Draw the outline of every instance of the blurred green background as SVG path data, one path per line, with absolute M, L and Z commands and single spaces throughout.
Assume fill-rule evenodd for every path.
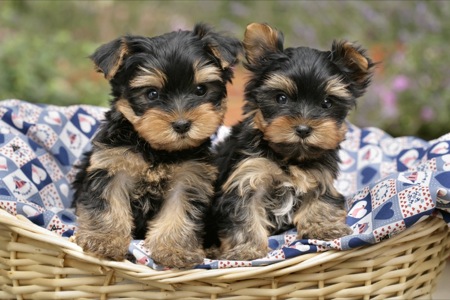
M 176 29 L 191 29 L 195 23 L 200 21 L 210 23 L 219 30 L 229 32 L 241 39 L 245 28 L 249 22 L 267 22 L 285 33 L 285 46 L 307 46 L 328 50 L 333 39 L 345 39 L 362 44 L 375 61 L 380 61 L 372 84 L 349 119 L 358 126 L 374 126 L 384 129 L 394 136 L 415 135 L 427 139 L 432 139 L 450 131 L 450 67 L 450 1 L 218 1 L 169 1 L 38 1 L 17 1 L 0 1 L 0 100 L 13 98 L 36 102 L 60 105 L 79 104 L 108 105 L 109 86 L 101 75 L 95 72 L 92 64 L 87 57 L 100 45 L 124 34 L 157 35 Z M 239 77 L 240 69 L 229 100 L 240 105 L 244 75 Z

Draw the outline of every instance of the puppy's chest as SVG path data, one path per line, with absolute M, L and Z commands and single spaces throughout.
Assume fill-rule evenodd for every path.
M 134 198 L 138 199 L 146 196 L 150 196 L 150 198 L 162 198 L 165 192 L 168 188 L 168 185 L 171 180 L 173 176 L 174 169 L 174 165 L 170 164 L 158 164 L 157 166 L 149 165 L 147 169 L 142 176 L 136 179 L 136 184 L 134 192 Z
M 295 165 L 291 165 L 286 167 L 281 167 L 275 178 L 274 177 L 276 183 L 270 191 L 269 203 L 265 203 L 268 212 L 268 216 L 273 228 L 273 233 L 276 233 L 286 229 L 292 224 L 294 215 L 295 213 L 304 202 L 316 198 L 319 194 L 323 193 L 323 188 L 320 181 L 324 174 L 318 170 L 305 169 Z
M 323 180 L 324 174 L 319 170 L 307 168 L 303 168 L 300 166 L 294 165 L 290 165 L 284 168 L 283 172 L 285 176 L 283 176 L 284 180 L 284 185 L 291 186 L 294 190 L 296 195 L 303 195 L 310 192 L 315 190 L 320 185 L 320 181 Z
M 129 193 L 133 200 L 138 199 L 145 195 L 153 197 L 161 197 L 169 182 L 171 180 L 174 169 L 174 164 L 162 163 L 157 164 L 146 161 L 141 154 L 130 151 L 130 149 L 125 147 L 119 148 L 101 149 L 94 152 L 90 159 L 90 167 L 87 171 L 99 169 L 107 170 L 110 177 L 116 177 L 120 175 L 123 178 L 128 178 L 128 183 L 132 182 Z M 122 183 L 119 180 L 118 184 Z
M 333 184 L 332 174 L 326 170 L 307 168 L 302 168 L 302 166 L 294 165 L 282 166 L 278 171 L 273 173 L 275 183 L 271 192 L 273 202 L 271 206 L 274 211 L 279 211 L 281 206 L 284 208 L 280 210 L 284 212 L 292 212 L 292 210 L 298 207 L 301 203 L 310 199 L 315 198 L 324 193 L 328 186 Z M 290 205 L 291 209 L 287 209 Z

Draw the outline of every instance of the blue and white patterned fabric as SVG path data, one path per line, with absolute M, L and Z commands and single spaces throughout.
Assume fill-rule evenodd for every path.
M 341 172 L 335 186 L 346 196 L 348 211 L 347 223 L 353 230 L 353 234 L 332 241 L 308 240 L 297 240 L 295 229 L 269 238 L 269 245 L 272 249 L 265 258 L 252 261 L 222 261 L 205 259 L 203 264 L 196 267 L 208 269 L 267 265 L 303 254 L 325 251 L 330 249 L 345 250 L 382 241 L 429 217 L 440 217 L 450 224 L 450 133 L 430 142 L 413 137 L 394 138 L 377 128 L 361 129 L 349 124 L 349 130 L 340 152 L 342 162 L 340 166 Z M 14 215 L 19 214 L 25 216 L 35 224 L 57 233 L 64 237 L 70 237 L 76 230 L 76 217 L 70 207 L 73 193 L 70 186 L 76 172 L 74 167 L 83 152 L 91 148 L 90 142 L 103 118 L 105 108 L 83 105 L 61 107 L 49 105 L 39 105 L 17 100 L 0 101 L 0 207 Z M 133 241 L 128 249 L 139 264 L 144 264 L 156 269 L 165 269 L 153 263 L 141 241 Z M 227 128 L 221 128 L 219 139 L 228 133 Z
M 13 215 L 17 214 L 24 215 L 34 223 L 47 229 L 67 237 L 71 236 L 76 228 L 76 217 L 70 208 L 72 199 L 71 183 L 76 171 L 73 166 L 84 151 L 90 148 L 90 141 L 100 123 L 99 119 L 103 118 L 105 109 L 89 106 L 74 106 L 62 107 L 32 104 L 16 100 L 0 101 L 0 207 Z

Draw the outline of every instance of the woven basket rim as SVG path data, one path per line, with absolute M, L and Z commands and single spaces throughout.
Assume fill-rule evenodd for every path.
M 384 248 L 389 249 L 390 244 L 406 243 L 419 237 L 429 235 L 438 228 L 442 226 L 443 219 L 432 217 L 427 218 L 428 222 L 420 222 L 400 233 L 388 239 L 378 243 L 349 250 L 342 251 L 338 250 L 330 250 L 323 252 L 307 254 L 302 255 L 265 266 L 249 267 L 241 267 L 222 269 L 214 269 L 210 270 L 202 269 L 176 270 L 156 270 L 144 265 L 140 265 L 127 261 L 111 261 L 98 258 L 83 252 L 82 248 L 70 240 L 46 229 L 36 225 L 22 215 L 13 215 L 0 208 L 0 222 L 8 226 L 13 232 L 36 240 L 42 242 L 51 244 L 60 247 L 61 251 L 72 256 L 81 261 L 98 265 L 105 267 L 132 273 L 134 277 L 144 280 L 154 280 L 163 283 L 170 284 L 182 282 L 188 280 L 199 280 L 205 278 L 216 278 L 222 280 L 238 280 L 238 279 L 265 273 L 271 273 L 272 276 L 279 276 L 324 264 L 332 261 L 359 256 Z

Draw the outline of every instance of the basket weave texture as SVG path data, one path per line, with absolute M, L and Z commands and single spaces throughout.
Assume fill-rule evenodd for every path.
M 450 251 L 450 232 L 446 223 L 438 218 L 431 217 L 415 225 L 403 232 L 380 243 L 366 247 L 345 251 L 331 251 L 304 255 L 268 266 L 213 270 L 178 270 L 158 271 L 126 261 L 118 262 L 97 259 L 84 253 L 81 248 L 67 239 L 33 224 L 23 216 L 13 216 L 0 208 L 0 299 L 223 299 L 383 299 L 387 298 L 398 299 L 429 298 L 444 267 Z

